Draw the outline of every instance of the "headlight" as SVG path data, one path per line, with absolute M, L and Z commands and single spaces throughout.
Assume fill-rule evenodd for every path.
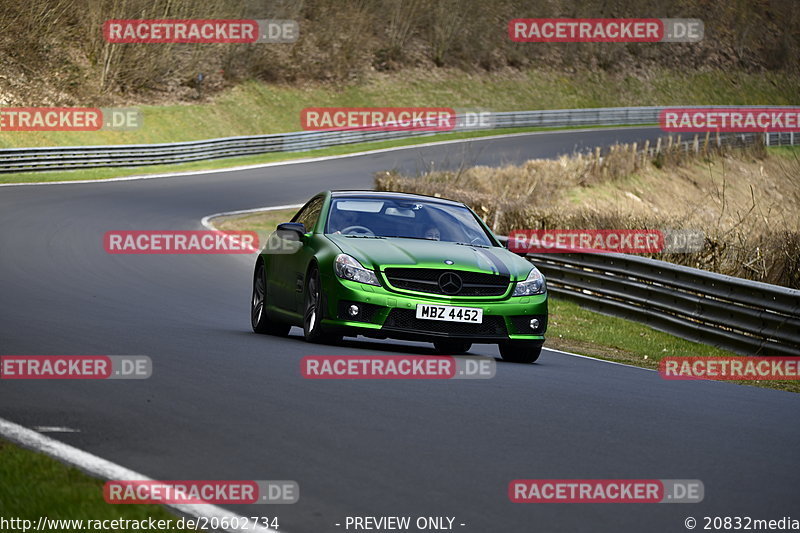
M 533 268 L 527 277 L 525 281 L 518 282 L 513 292 L 512 296 L 527 296 L 545 293 L 546 285 L 545 279 L 535 266 Z
M 380 286 L 379 282 L 374 272 L 365 268 L 354 258 L 346 254 L 341 254 L 336 257 L 334 264 L 335 273 L 340 278 L 370 285 Z

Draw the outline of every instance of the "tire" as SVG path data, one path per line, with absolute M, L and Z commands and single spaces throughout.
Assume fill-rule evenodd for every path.
M 449 339 L 439 340 L 433 342 L 436 352 L 443 355 L 460 355 L 466 353 L 472 347 L 472 343 L 468 341 Z
M 524 341 L 512 341 L 514 340 L 499 344 L 499 350 L 503 360 L 508 362 L 528 364 L 535 362 L 539 357 L 543 347 L 534 342 Z
M 341 341 L 342 337 L 323 332 L 321 325 L 323 314 L 322 296 L 320 276 L 318 267 L 316 265 L 310 268 L 307 278 L 306 289 L 304 297 L 303 330 L 305 341 L 316 343 L 335 343 Z
M 282 336 L 288 335 L 291 327 L 288 325 L 273 321 L 268 318 L 265 311 L 266 297 L 266 270 L 263 262 L 259 261 L 254 271 L 253 284 L 253 290 L 251 300 L 251 326 L 254 332 L 261 334 L 266 334 Z

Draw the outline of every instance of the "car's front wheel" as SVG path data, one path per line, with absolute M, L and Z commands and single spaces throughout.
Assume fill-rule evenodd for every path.
M 516 363 L 533 363 L 539 358 L 542 348 L 540 344 L 528 341 L 516 341 L 512 340 L 499 344 L 499 350 L 503 360 Z
M 265 308 L 266 304 L 266 270 L 263 262 L 259 261 L 254 273 L 253 284 L 253 289 L 251 301 L 251 324 L 252 328 L 256 333 L 277 335 L 284 336 L 288 334 L 290 329 L 290 325 L 274 322 L 267 317 Z
M 468 341 L 446 339 L 434 341 L 434 347 L 437 353 L 445 355 L 458 355 L 466 353 L 472 346 L 472 343 Z
M 304 305 L 303 325 L 304 337 L 306 341 L 317 343 L 332 343 L 340 341 L 342 336 L 336 336 L 328 334 L 322 331 L 321 323 L 322 319 L 322 291 L 319 270 L 315 265 L 308 273 Z

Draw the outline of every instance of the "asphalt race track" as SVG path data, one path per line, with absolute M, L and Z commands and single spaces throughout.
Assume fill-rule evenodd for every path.
M 395 168 L 414 173 L 434 161 L 434 167 L 519 162 L 531 157 L 550 157 L 597 145 L 657 138 L 656 128 L 543 133 L 397 150 L 315 162 L 157 179 L 84 184 L 0 187 L 0 355 L 149 355 L 153 361 L 153 377 L 147 380 L 0 381 L 0 417 L 25 426 L 67 426 L 80 432 L 54 435 L 57 439 L 156 479 L 258 479 L 297 480 L 301 501 L 291 506 L 227 506 L 243 516 L 279 516 L 280 530 L 290 533 L 342 532 L 345 516 L 455 516 L 455 531 L 478 532 L 686 531 L 684 518 L 716 515 L 773 519 L 800 514 L 798 496 L 800 429 L 800 397 L 789 393 L 721 383 L 663 381 L 656 372 L 546 351 L 534 366 L 500 363 L 492 380 L 372 381 L 304 380 L 299 373 L 302 355 L 432 353 L 429 346 L 352 339 L 337 347 L 306 344 L 295 327 L 289 339 L 256 335 L 250 331 L 249 304 L 252 263 L 250 257 L 216 255 L 106 255 L 101 237 L 108 230 L 199 229 L 201 217 L 217 212 L 302 202 L 322 189 L 372 188 L 373 172 Z M 508 482 L 518 478 L 700 479 L 705 484 L 705 500 L 698 504 L 512 504 L 507 496 Z M 470 353 L 497 356 L 495 346 L 476 345 Z

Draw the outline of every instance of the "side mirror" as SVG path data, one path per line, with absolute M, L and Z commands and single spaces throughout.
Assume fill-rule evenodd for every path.
M 278 224 L 276 230 L 270 234 L 268 238 L 262 253 L 271 254 L 293 254 L 303 247 L 303 238 L 305 234 L 305 227 L 303 223 L 296 223 L 288 222 Z
M 277 232 L 280 238 L 290 240 L 301 241 L 306 232 L 304 224 L 296 222 L 279 223 L 277 227 Z

